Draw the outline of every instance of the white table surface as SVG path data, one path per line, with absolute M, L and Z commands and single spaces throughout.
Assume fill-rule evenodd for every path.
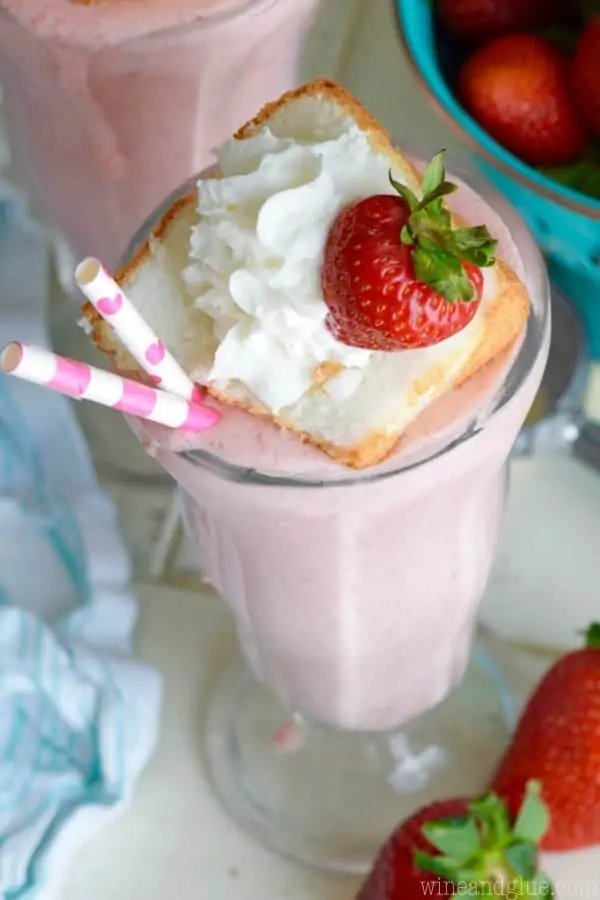
M 138 655 L 164 672 L 166 689 L 161 738 L 156 753 L 140 779 L 130 809 L 80 850 L 64 877 L 59 900 L 156 900 L 190 898 L 197 900 L 351 900 L 356 894 L 357 880 L 321 875 L 286 862 L 260 847 L 228 819 L 212 795 L 205 778 L 202 763 L 201 721 L 213 678 L 233 651 L 234 641 L 229 614 L 211 592 L 196 593 L 146 586 L 137 588 L 143 612 L 137 640 Z M 546 867 L 552 876 L 566 883 L 560 898 L 600 896 L 600 850 L 549 859 Z M 544 664 L 511 655 L 513 687 L 525 689 Z
M 140 779 L 130 809 L 77 853 L 63 880 L 58 900 L 162 900 L 166 897 L 217 900 L 338 900 L 355 896 L 356 880 L 320 875 L 295 866 L 262 849 L 227 818 L 213 797 L 204 775 L 201 757 L 201 725 L 204 705 L 213 677 L 235 644 L 227 611 L 209 592 L 200 593 L 142 584 L 136 586 L 142 610 L 137 644 L 140 656 L 162 670 L 167 685 L 161 738 L 155 756 Z M 453 149 L 454 141 L 426 108 L 397 46 L 389 0 L 328 0 L 307 55 L 306 74 L 336 77 L 370 106 L 395 135 L 405 132 Z M 549 859 L 547 869 L 561 884 L 560 897 L 600 897 L 600 850 Z M 569 464 L 558 473 L 541 465 L 521 473 L 523 488 L 541 495 L 559 480 L 560 489 L 582 505 L 590 527 L 600 528 L 600 508 L 586 502 L 589 484 L 577 469 Z M 525 640 L 522 603 L 509 601 L 526 588 L 522 578 L 496 597 L 489 614 L 510 636 Z M 587 611 L 559 608 L 549 620 L 546 643 L 556 644 Z M 522 658 L 509 665 L 516 690 L 524 694 L 545 663 Z M 600 414 L 600 372 L 595 372 L 590 407 Z M 560 544 L 569 538 L 557 531 L 554 539 Z M 579 552 L 571 538 L 570 552 Z M 147 519 L 140 507 L 139 522 Z M 537 616 L 536 607 L 530 605 L 530 614 Z

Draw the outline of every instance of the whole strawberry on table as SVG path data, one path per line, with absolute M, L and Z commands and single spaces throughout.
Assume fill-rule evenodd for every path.
M 501 762 L 491 786 L 504 799 L 513 812 L 520 806 L 529 778 L 540 779 L 542 796 L 551 814 L 550 826 L 542 842 L 543 849 L 550 851 L 569 851 L 600 844 L 600 623 L 594 623 L 586 630 L 583 648 L 567 653 L 547 672 L 531 696 L 522 714 L 510 746 Z
M 357 896 L 357 900 L 420 900 L 425 896 L 478 895 L 500 898 L 504 896 L 519 900 L 530 897 L 553 898 L 551 882 L 538 868 L 538 843 L 548 824 L 548 815 L 539 795 L 539 785 L 531 782 L 518 815 L 512 821 L 505 805 L 492 793 L 475 800 L 452 799 L 434 803 L 413 815 L 396 830 L 382 849 L 369 876 Z
M 494 139 L 521 160 L 562 184 L 596 199 L 600 199 L 600 0 L 579 0 L 566 4 L 560 0 L 433 0 L 437 26 L 441 62 L 461 104 Z M 447 46 L 452 46 L 452 64 L 447 66 Z
M 556 852 L 577 850 L 600 844 L 600 623 L 592 623 L 585 633 L 584 646 L 561 657 L 542 678 L 525 706 L 511 742 L 493 778 L 489 793 L 477 800 L 459 799 L 442 800 L 414 814 L 395 831 L 379 854 L 368 877 L 357 896 L 357 900 L 415 900 L 427 895 L 482 895 L 512 898 L 553 897 L 551 881 L 539 870 L 538 849 Z

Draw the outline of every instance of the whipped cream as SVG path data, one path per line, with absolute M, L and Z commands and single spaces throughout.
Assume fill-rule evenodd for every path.
M 210 316 L 218 345 L 211 368 L 202 375 L 207 382 L 241 381 L 273 414 L 295 404 L 311 389 L 317 368 L 329 362 L 359 372 L 367 366 L 373 351 L 352 348 L 337 341 L 325 326 L 327 309 L 322 296 L 320 280 L 323 252 L 331 225 L 344 206 L 370 194 L 389 191 L 389 159 L 373 151 L 367 136 L 350 121 L 342 133 L 329 140 L 277 138 L 267 127 L 244 141 L 229 140 L 216 152 L 222 177 L 199 182 L 199 218 L 191 236 L 190 257 L 194 261 L 183 273 L 197 308 Z M 355 373 L 345 384 L 357 387 L 361 378 Z

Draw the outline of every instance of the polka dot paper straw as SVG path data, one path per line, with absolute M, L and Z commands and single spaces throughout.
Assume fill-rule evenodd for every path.
M 25 380 L 39 384 L 71 397 L 89 400 L 169 427 L 192 432 L 200 432 L 216 424 L 221 417 L 217 410 L 187 400 L 182 397 L 162 391 L 53 353 L 43 348 L 14 342 L 7 345 L 0 355 L 0 369 L 6 373 Z
M 191 380 L 143 318 L 131 301 L 127 298 L 119 284 L 108 274 L 97 259 L 87 258 L 76 268 L 75 279 L 82 292 L 100 314 L 114 330 L 117 336 L 143 369 L 148 373 L 155 384 L 168 391 L 199 403 L 202 398 L 202 392 Z

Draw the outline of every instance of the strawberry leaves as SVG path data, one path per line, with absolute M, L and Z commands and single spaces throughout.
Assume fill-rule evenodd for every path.
M 494 261 L 493 253 L 496 243 L 492 238 L 485 226 L 475 226 L 450 230 L 444 239 L 444 245 L 462 258 L 480 267 L 487 267 L 493 265 Z
M 514 835 L 521 840 L 528 841 L 533 844 L 537 844 L 546 832 L 550 823 L 549 813 L 541 798 L 540 786 L 538 782 L 532 781 L 528 784 L 526 794 L 514 825 Z
M 461 299 L 467 301 L 474 300 L 476 293 L 474 288 L 469 280 L 460 260 L 457 256 L 429 238 L 422 237 L 412 254 L 412 259 L 416 278 L 421 282 L 426 283 L 447 300 L 454 302 Z
M 443 151 L 440 151 L 431 159 L 423 173 L 422 180 L 422 192 L 424 197 L 430 194 L 434 191 L 441 185 L 445 184 L 445 168 L 444 164 Z M 454 190 L 455 186 L 450 184 L 449 186 Z
M 453 228 L 450 211 L 443 206 L 443 198 L 456 190 L 458 186 L 446 180 L 444 161 L 444 151 L 439 151 L 427 165 L 422 178 L 422 196 L 420 200 L 409 188 L 396 181 L 390 172 L 389 177 L 390 183 L 408 205 L 410 212 L 408 221 L 401 230 L 400 239 L 403 244 L 414 247 L 412 258 L 417 279 L 433 288 L 440 295 L 450 302 L 475 300 L 476 293 L 463 265 L 464 260 L 480 268 L 494 265 L 494 253 L 497 242 L 493 239 L 485 226 Z
M 600 623 L 594 622 L 589 625 L 584 634 L 586 648 L 591 649 L 600 649 Z
M 600 15 L 600 0 L 581 0 L 581 9 L 582 13 L 585 18 L 592 18 L 596 16 Z
M 491 893 L 497 896 L 511 896 L 515 898 L 553 897 L 552 887 L 546 876 L 538 871 L 538 843 L 549 826 L 549 817 L 540 795 L 540 785 L 536 782 L 530 782 L 520 811 L 512 828 L 506 805 L 494 794 L 488 794 L 468 805 L 468 815 L 427 822 L 423 827 L 423 833 L 438 855 L 420 852 L 414 853 L 414 863 L 421 871 L 431 873 L 452 883 L 468 886 L 470 894 Z
M 600 165 L 594 160 L 584 159 L 578 162 L 566 166 L 545 168 L 540 170 L 542 174 L 564 186 L 597 200 L 600 200 Z
M 474 856 L 481 848 L 480 834 L 474 818 L 467 816 L 449 818 L 435 822 L 426 823 L 423 827 L 423 831 L 430 843 L 443 853 L 454 858 Z

